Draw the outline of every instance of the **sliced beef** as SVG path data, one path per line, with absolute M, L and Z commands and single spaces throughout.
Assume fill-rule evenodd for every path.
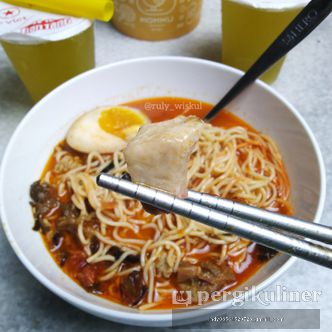
M 201 273 L 201 269 L 202 270 L 200 265 L 196 265 L 185 262 L 182 262 L 179 266 L 177 273 L 177 282 L 180 283 L 186 282 L 191 279 L 196 277 Z
M 77 239 L 77 228 L 78 220 L 80 215 L 80 211 L 75 206 L 72 202 L 69 202 L 65 204 L 62 204 L 61 209 L 61 215 L 57 222 L 56 227 L 59 232 L 66 232 L 71 234 L 74 238 L 75 239 Z
M 33 229 L 37 231 L 40 230 L 45 233 L 49 230 L 47 225 L 45 224 L 44 219 L 48 216 L 58 211 L 60 207 L 60 203 L 57 198 L 56 189 L 48 183 L 37 181 L 31 185 L 30 190 L 31 204 L 33 211 L 35 222 Z
M 129 274 L 121 278 L 120 283 L 120 291 L 123 302 L 130 306 L 135 306 L 139 304 L 142 300 L 147 290 L 147 288 L 145 285 L 141 272 L 137 271 L 134 271 Z
M 67 203 L 62 205 L 62 217 L 65 218 L 72 219 L 76 219 L 80 214 L 80 210 L 71 202 Z
M 49 200 L 56 197 L 56 191 L 54 187 L 45 182 L 37 181 L 31 185 L 30 190 L 30 196 L 34 203 L 44 203 Z
M 181 263 L 178 269 L 176 282 L 180 290 L 191 291 L 192 299 L 196 303 L 198 299 L 198 291 L 204 292 L 213 293 L 211 292 L 219 291 L 225 287 L 236 282 L 235 275 L 233 271 L 226 263 L 219 265 L 214 262 L 210 261 L 206 261 L 198 264 L 192 264 L 185 262 Z
M 97 281 L 97 267 L 96 265 L 86 264 L 77 274 L 77 278 L 80 283 L 84 288 L 91 291 Z
M 275 250 L 264 246 L 262 245 L 256 244 L 255 253 L 256 251 L 257 259 L 261 262 L 266 262 L 275 256 L 275 255 L 279 252 Z
M 82 286 L 89 291 L 93 288 L 97 281 L 98 272 L 97 265 L 93 264 L 89 264 L 86 260 L 87 256 L 84 252 L 78 250 L 69 254 L 66 253 L 66 258 L 65 262 L 72 270 L 76 272 L 75 276 Z

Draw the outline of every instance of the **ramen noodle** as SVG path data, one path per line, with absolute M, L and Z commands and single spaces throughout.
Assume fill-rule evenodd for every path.
M 140 202 L 97 186 L 96 177 L 106 166 L 109 174 L 120 177 L 129 177 L 123 149 L 109 154 L 96 152 L 82 153 L 71 149 L 65 140 L 57 145 L 39 181 L 33 184 L 30 192 L 35 220 L 34 229 L 40 231 L 47 247 L 56 262 L 66 274 L 88 291 L 112 301 L 144 310 L 179 308 L 182 304 L 175 304 L 173 295 L 178 291 L 191 291 L 193 304 L 198 303 L 198 292 L 204 291 L 209 293 L 236 288 L 264 265 L 276 252 L 229 233 L 224 232 L 174 214 L 151 215 L 143 209 Z M 204 123 L 201 134 L 189 160 L 188 173 L 189 188 L 281 213 L 291 214 L 290 195 L 290 184 L 279 149 L 271 138 L 255 130 L 239 118 L 225 111 L 221 113 L 211 124 Z M 172 98 L 158 98 L 131 102 L 126 105 L 141 110 L 153 122 L 169 119 L 181 114 L 188 115 L 193 114 L 202 117 L 212 106 L 201 102 Z M 162 102 L 170 106 L 164 112 L 156 109 Z M 177 104 L 190 106 L 184 109 L 176 109 Z M 147 101 L 150 106 L 146 111 Z M 199 110 L 192 106 L 199 105 Z

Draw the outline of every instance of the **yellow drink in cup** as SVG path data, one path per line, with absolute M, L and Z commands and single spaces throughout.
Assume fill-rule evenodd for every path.
M 71 78 L 85 71 L 94 68 L 95 64 L 94 43 L 94 23 L 90 19 L 68 16 L 64 14 L 57 14 L 36 10 L 35 6 L 44 4 L 43 0 L 23 0 L 15 1 L 11 4 L 0 0 L 0 42 L 18 74 L 34 101 L 37 101 L 59 85 Z M 76 9 L 79 13 L 87 11 L 90 15 L 106 18 L 112 14 L 112 2 L 108 0 L 98 0 L 97 3 L 90 0 L 76 0 L 60 7 L 71 12 Z M 45 5 L 61 5 L 64 0 L 49 0 Z M 17 7 L 17 1 L 28 7 Z
M 93 25 L 90 25 L 87 29 L 80 33 L 69 38 L 55 41 L 46 41 L 34 43 L 28 42 L 2 41 L 1 43 L 5 51 L 12 63 L 17 73 L 23 82 L 30 94 L 33 100 L 37 101 L 60 84 L 77 75 L 95 67 L 94 45 L 94 36 Z
M 251 66 L 286 27 L 304 7 L 310 0 L 222 0 L 222 62 L 245 71 L 251 67 Z M 281 59 L 264 74 L 261 78 L 268 83 L 272 83 L 277 77 L 281 68 L 284 59 Z

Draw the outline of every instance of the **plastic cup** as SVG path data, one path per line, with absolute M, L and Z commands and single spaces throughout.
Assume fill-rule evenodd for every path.
M 92 22 L 89 27 L 83 31 L 69 38 L 57 41 L 27 42 L 3 41 L 1 43 L 5 51 L 12 63 L 16 71 L 23 82 L 34 101 L 38 101 L 49 92 L 62 83 L 79 74 L 95 67 L 94 40 L 94 26 Z
M 304 7 L 310 0 L 222 0 L 222 62 L 245 71 L 250 67 Z M 261 78 L 268 83 L 272 83 L 277 78 L 283 63 L 284 57 L 268 70 Z
M 115 28 L 122 33 L 135 38 L 139 39 L 156 41 L 157 40 L 165 40 L 179 37 L 188 33 L 194 29 L 198 25 L 201 16 L 202 0 L 118 0 L 114 0 L 115 10 L 112 23 Z

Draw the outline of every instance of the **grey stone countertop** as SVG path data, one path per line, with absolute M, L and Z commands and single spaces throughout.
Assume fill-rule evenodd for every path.
M 314 132 L 322 151 L 327 171 L 327 199 L 322 222 L 332 225 L 332 109 L 332 17 L 330 17 L 310 36 L 294 50 L 289 55 L 278 80 L 273 86 L 281 93 L 298 109 Z M 89 315 L 71 306 L 50 292 L 34 279 L 18 260 L 9 245 L 1 228 L 0 230 L 0 331 L 63 331 L 122 331 L 133 330 L 133 327 L 113 323 Z M 176 55 L 196 57 L 219 61 L 221 45 L 220 30 L 220 0 L 215 0 L 205 1 L 202 20 L 198 28 L 190 34 L 179 39 L 163 42 L 145 42 L 132 39 L 122 35 L 116 31 L 108 24 L 97 24 L 96 35 L 96 53 L 98 66 L 120 60 L 137 57 L 160 55 Z M 284 309 L 295 308 L 304 309 L 313 308 L 321 310 L 321 331 L 331 331 L 332 307 L 332 271 L 298 260 L 279 280 L 268 288 L 273 290 L 277 284 L 284 285 L 290 290 L 314 290 L 323 292 L 317 303 L 273 303 L 268 308 Z M 24 87 L 16 75 L 4 53 L 0 48 L 0 161 L 12 133 L 19 122 L 33 105 Z M 247 303 L 245 308 L 262 308 L 258 303 Z M 190 329 L 196 330 L 200 327 L 194 324 Z M 145 329 L 135 328 L 136 331 Z

